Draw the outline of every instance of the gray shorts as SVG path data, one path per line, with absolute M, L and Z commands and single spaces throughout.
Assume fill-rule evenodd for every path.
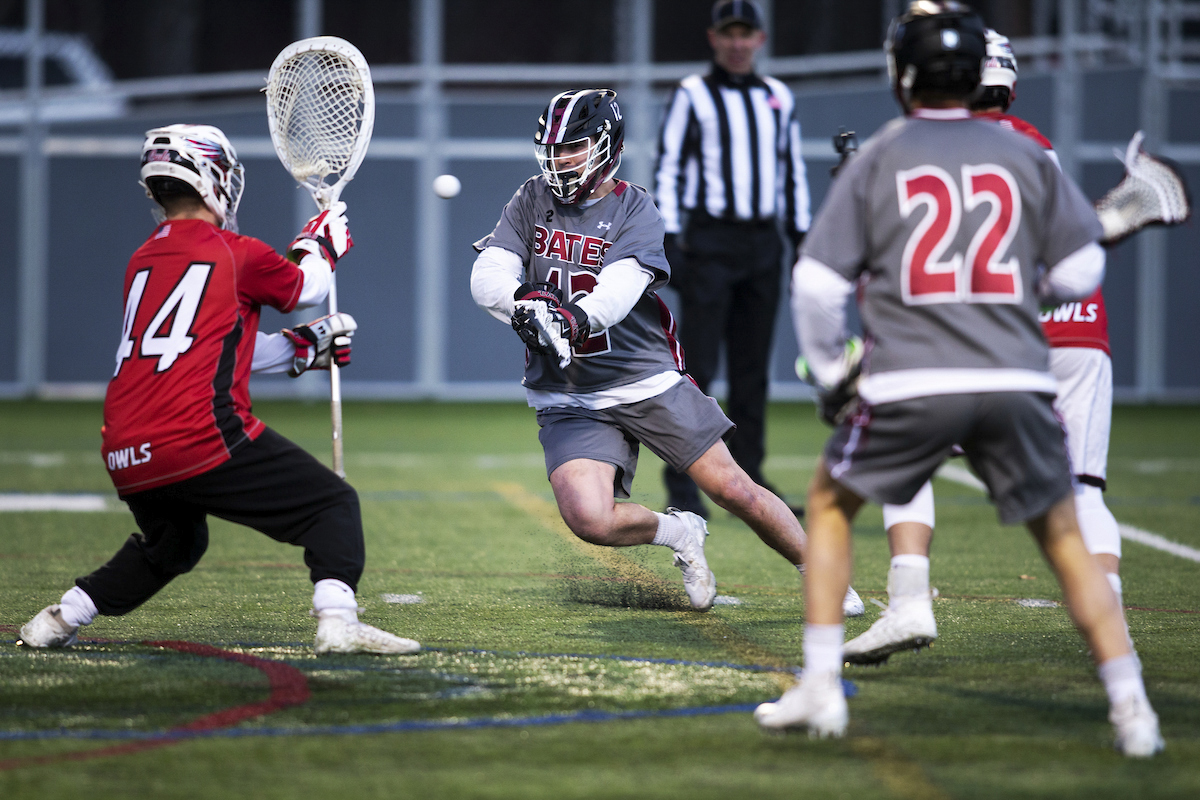
M 878 503 L 907 504 L 960 443 L 972 468 L 986 484 L 1001 520 L 1008 525 L 1038 517 L 1072 491 L 1071 469 L 1062 426 L 1052 406 L 1053 396 L 1024 392 L 938 395 L 872 406 L 861 404 L 859 412 L 838 427 L 824 448 L 824 459 L 834 479 L 860 496 Z
M 539 438 L 544 450 L 547 475 L 566 462 L 577 459 L 588 459 L 611 464 L 615 467 L 614 496 L 628 499 L 637 465 L 640 442 L 673 468 L 683 472 L 721 439 L 731 434 L 735 426 L 724 414 L 715 400 L 702 393 L 691 380 L 684 378 L 662 394 L 640 402 L 598 410 L 569 407 L 552 407 L 538 411 Z

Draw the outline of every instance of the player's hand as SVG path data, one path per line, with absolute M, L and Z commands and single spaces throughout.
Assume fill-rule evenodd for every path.
M 288 372 L 289 376 L 296 377 L 309 369 L 330 369 L 331 364 L 340 367 L 348 366 L 351 362 L 351 339 L 358 326 L 350 314 L 341 312 L 336 314 L 324 316 L 305 324 L 299 325 L 292 329 L 283 329 L 282 333 L 290 338 L 297 348 L 292 365 Z
M 348 221 L 345 215 L 347 205 L 340 201 L 310 219 L 289 248 L 289 256 L 298 251 L 308 252 L 325 258 L 331 267 L 355 245 L 348 229 Z
M 810 369 L 806 359 L 802 356 L 797 359 L 795 367 L 797 376 L 803 381 L 815 387 L 817 394 L 817 409 L 819 418 L 827 424 L 835 427 L 854 414 L 858 406 L 858 382 L 861 375 L 861 364 L 865 351 L 864 342 L 855 335 L 846 341 L 843 356 L 842 377 L 831 386 L 822 385 L 815 378 Z
M 571 362 L 571 346 L 584 343 L 590 334 L 590 325 L 586 312 L 574 304 L 551 306 L 546 300 L 516 300 L 516 309 L 511 322 L 512 326 L 522 340 L 532 352 L 558 358 L 560 368 L 564 368 Z

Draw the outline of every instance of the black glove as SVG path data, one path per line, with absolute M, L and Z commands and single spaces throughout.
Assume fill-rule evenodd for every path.
M 541 300 L 546 302 L 551 308 L 555 308 L 563 303 L 563 293 L 555 284 L 547 282 L 524 282 L 514 293 L 514 301 L 531 300 Z

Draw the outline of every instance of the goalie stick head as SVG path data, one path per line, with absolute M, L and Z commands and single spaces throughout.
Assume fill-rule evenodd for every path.
M 244 188 L 244 170 L 231 143 L 220 129 L 207 125 L 176 124 L 147 131 L 142 152 L 140 182 L 149 197 L 162 208 L 161 196 L 169 187 L 163 181 L 180 181 L 194 189 L 206 206 L 217 218 L 223 228 L 237 232 L 236 214 Z
M 555 96 L 540 117 L 535 138 L 535 154 L 542 172 L 553 195 L 563 204 L 574 204 L 584 201 L 602 184 L 614 175 L 620 164 L 624 137 L 624 121 L 616 99 L 616 92 L 610 89 L 587 89 L 564 92 Z
M 906 12 L 892 21 L 885 45 L 890 81 L 897 98 L 906 112 L 911 110 L 915 96 L 930 95 L 942 98 L 971 101 L 978 90 L 986 51 L 985 28 L 981 17 L 968 6 L 954 0 L 913 0 Z

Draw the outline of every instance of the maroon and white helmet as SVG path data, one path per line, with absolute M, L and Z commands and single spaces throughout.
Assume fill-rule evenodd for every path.
M 1008 38 L 989 28 L 985 31 L 986 53 L 981 79 L 982 92 L 980 98 L 972 103 L 972 107 L 977 109 L 998 107 L 1006 111 L 1016 97 L 1016 85 L 1018 74 L 1017 60 Z
M 624 121 L 616 99 L 616 92 L 610 89 L 585 89 L 565 92 L 554 96 L 540 118 L 535 139 L 535 154 L 551 192 L 562 204 L 575 204 L 586 200 L 598 187 L 615 174 L 620 164 L 624 137 Z
M 176 124 L 147 131 L 142 153 L 140 184 L 145 188 L 148 196 L 161 206 L 157 193 L 165 180 L 179 180 L 196 190 L 207 207 L 218 219 L 223 228 L 237 232 L 236 214 L 244 187 L 244 170 L 231 143 L 220 129 L 207 125 Z

